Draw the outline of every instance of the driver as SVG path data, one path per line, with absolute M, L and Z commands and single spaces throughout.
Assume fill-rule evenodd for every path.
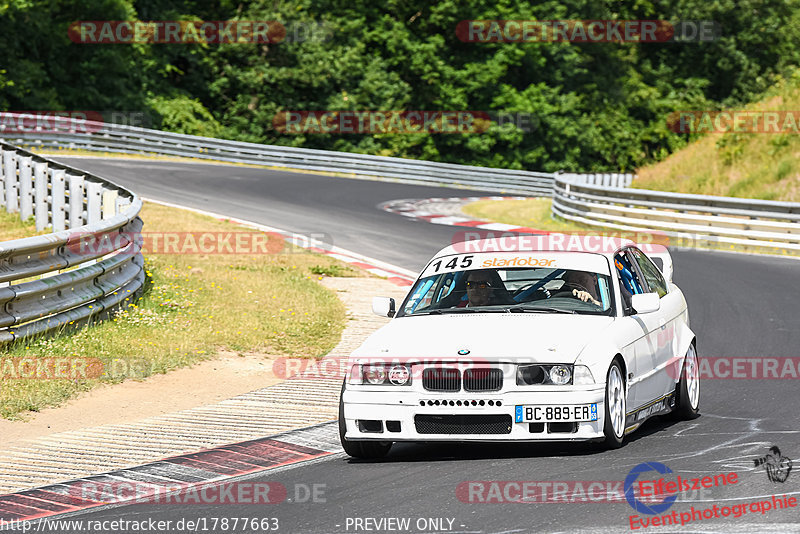
M 498 304 L 506 304 L 515 302 L 510 296 L 498 273 L 492 269 L 482 269 L 468 272 L 466 283 L 467 300 L 462 300 L 456 307 L 467 307 L 484 306 Z
M 598 285 L 597 278 L 597 274 L 588 272 L 568 270 L 562 277 L 564 283 L 560 291 L 571 291 L 572 296 L 577 298 L 584 302 L 591 302 L 599 307 L 603 304 L 598 300 L 597 289 Z

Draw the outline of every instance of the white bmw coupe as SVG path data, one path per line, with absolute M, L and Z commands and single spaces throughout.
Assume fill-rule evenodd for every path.
M 666 249 L 645 252 L 632 241 L 607 237 L 552 234 L 462 242 L 444 248 L 429 262 L 399 308 L 392 299 L 377 297 L 372 301 L 375 313 L 394 318 L 352 353 L 340 401 L 339 426 L 343 449 L 354 458 L 383 457 L 395 442 L 464 441 L 600 441 L 610 448 L 621 447 L 626 436 L 650 417 L 674 412 L 679 418 L 696 418 L 699 408 L 698 359 L 683 292 L 672 282 L 672 260 Z

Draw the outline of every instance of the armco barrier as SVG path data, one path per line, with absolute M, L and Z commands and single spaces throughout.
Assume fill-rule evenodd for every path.
M 97 317 L 134 298 L 144 287 L 145 276 L 140 244 L 126 238 L 139 232 L 143 221 L 138 217 L 142 204 L 137 195 L 97 176 L 41 157 L 0 141 L 2 168 L 0 179 L 0 202 L 9 213 L 18 213 L 24 222 L 34 216 L 37 230 L 51 229 L 53 233 L 0 242 L 0 343 L 5 343 Z M 82 246 L 102 237 L 109 238 L 112 248 Z M 104 252 L 85 252 L 99 249 Z
M 105 123 L 63 119 L 58 132 L 16 127 L 25 114 L 0 113 L 0 135 L 17 143 L 49 149 L 69 148 L 108 152 L 167 155 L 340 173 L 436 186 L 469 188 L 506 193 L 553 197 L 553 213 L 563 218 L 599 227 L 644 231 L 659 231 L 672 237 L 691 239 L 695 244 L 718 244 L 743 245 L 772 250 L 800 250 L 798 231 L 800 204 L 733 198 L 678 194 L 628 188 L 635 176 L 628 174 L 558 174 L 457 165 L 389 157 L 236 142 Z
M 389 157 L 248 143 L 180 134 L 128 126 L 64 118 L 59 123 L 59 131 L 44 131 L 40 128 L 20 128 L 26 114 L 0 113 L 0 136 L 15 144 L 46 149 L 66 148 L 120 153 L 153 154 L 282 167 L 366 176 L 411 183 L 547 196 L 552 194 L 553 174 L 527 171 L 489 168 Z M 27 115 L 35 125 L 36 116 Z
M 634 231 L 654 231 L 695 243 L 741 245 L 760 249 L 800 251 L 800 203 L 782 202 L 671 193 L 618 187 L 612 188 L 589 184 L 579 175 L 556 176 L 552 208 L 553 213 L 562 218 L 590 225 Z

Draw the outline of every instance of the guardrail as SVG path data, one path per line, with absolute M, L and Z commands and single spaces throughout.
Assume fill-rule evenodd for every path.
M 594 226 L 637 231 L 657 231 L 669 236 L 690 240 L 694 243 L 744 245 L 758 248 L 800 251 L 798 228 L 800 204 L 733 198 L 678 194 L 628 188 L 635 176 L 628 174 L 557 174 L 456 165 L 398 158 L 236 142 L 119 125 L 70 119 L 62 119 L 56 132 L 47 132 L 40 128 L 13 129 L 23 121 L 25 114 L 0 113 L 0 136 L 47 149 L 71 148 L 98 151 L 176 156 L 348 174 L 411 183 L 553 197 L 553 213 L 566 219 Z M 36 115 L 26 115 L 33 121 Z
M 740 245 L 760 249 L 800 251 L 800 203 L 782 202 L 672 193 L 626 188 L 609 188 L 586 183 L 580 176 L 562 175 L 555 180 L 552 210 L 555 215 L 570 220 L 590 225 L 632 231 L 652 231 L 693 243 Z
M 613 188 L 626 188 L 630 186 L 635 176 L 634 174 L 612 173 L 588 173 L 584 174 L 566 173 L 559 173 L 560 176 L 575 183 L 581 183 L 590 185 L 594 185 Z
M 84 171 L 52 161 L 9 144 L 0 141 L 0 158 L 2 165 L 0 176 L 0 203 L 9 213 L 17 213 L 24 222 L 33 217 L 38 231 L 51 229 L 52 233 L 0 243 L 0 344 L 74 324 L 79 325 L 105 315 L 127 301 L 132 303 L 144 287 L 145 276 L 139 240 L 131 238 L 141 230 L 142 220 L 138 217 L 142 203 L 137 195 L 113 183 Z
M 548 173 L 470 166 L 391 157 L 248 143 L 174 133 L 121 125 L 65 118 L 59 121 L 57 133 L 35 127 L 20 129 L 18 125 L 24 124 L 27 116 L 31 125 L 36 123 L 36 115 L 1 113 L 0 136 L 13 143 L 47 149 L 77 149 L 135 154 L 153 154 L 292 168 L 372 177 L 408 183 L 465 188 L 510 193 L 551 196 L 554 174 Z

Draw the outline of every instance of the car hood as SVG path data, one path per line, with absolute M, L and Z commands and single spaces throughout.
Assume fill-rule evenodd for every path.
M 353 358 L 420 360 L 450 360 L 510 362 L 573 363 L 587 344 L 601 336 L 603 331 L 615 321 L 613 317 L 599 316 L 552 314 L 525 314 L 477 313 L 473 314 L 462 314 L 411 316 L 396 318 L 373 334 L 352 354 Z

